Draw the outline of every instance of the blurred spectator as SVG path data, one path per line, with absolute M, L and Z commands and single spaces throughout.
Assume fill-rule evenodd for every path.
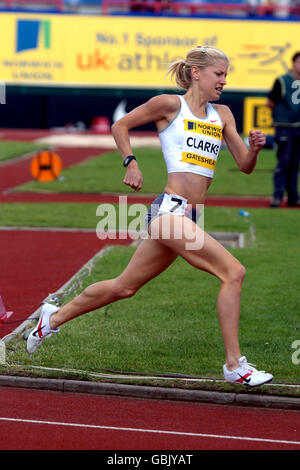
M 290 0 L 275 0 L 275 4 L 278 8 L 275 11 L 275 16 L 281 18 L 285 18 L 289 16 L 290 14 L 290 10 L 289 8 L 291 3 Z
M 173 0 L 150 0 L 149 2 L 146 0 L 130 0 L 130 11 L 133 12 L 154 12 L 159 13 L 164 12 L 169 10 L 169 6 L 168 5 Z M 159 6 L 161 2 L 162 6 Z
M 287 73 L 278 77 L 275 81 L 273 87 L 268 96 L 268 105 L 273 111 L 273 117 L 275 129 L 275 141 L 277 145 L 277 166 L 274 173 L 274 192 L 272 201 L 269 207 L 280 207 L 285 191 L 287 191 L 288 201 L 288 205 L 300 207 L 300 200 L 298 190 L 298 178 L 300 158 L 300 51 L 294 54 L 292 60 L 292 69 Z
M 134 12 L 138 12 L 145 11 L 147 10 L 145 6 L 145 0 L 132 0 L 130 3 L 130 11 Z

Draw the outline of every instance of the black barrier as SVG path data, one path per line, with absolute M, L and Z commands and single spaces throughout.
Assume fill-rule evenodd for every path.
M 90 129 L 94 118 L 98 116 L 105 116 L 111 124 L 124 113 L 141 104 L 153 96 L 160 93 L 170 93 L 170 90 L 145 89 L 134 90 L 128 89 L 84 89 L 48 88 L 13 86 L 8 85 L 6 89 L 6 104 L 0 106 L 0 128 L 24 128 L 47 129 L 57 127 L 81 126 L 86 129 Z M 224 91 L 218 103 L 228 105 L 235 116 L 238 132 L 243 133 L 244 127 L 244 109 L 246 97 L 265 97 L 264 93 L 228 92 Z M 155 131 L 154 123 L 143 127 L 144 130 Z

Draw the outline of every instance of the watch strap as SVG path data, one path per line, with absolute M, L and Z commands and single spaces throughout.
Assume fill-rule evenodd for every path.
M 126 167 L 127 167 L 132 160 L 136 160 L 136 157 L 134 155 L 130 155 L 126 157 L 123 162 L 123 166 Z

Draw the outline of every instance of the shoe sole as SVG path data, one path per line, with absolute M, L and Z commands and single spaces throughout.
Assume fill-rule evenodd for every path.
M 43 339 L 33 337 L 33 330 L 29 335 L 27 341 L 27 343 L 26 348 L 29 355 L 32 356 L 33 354 L 41 343 Z M 33 338 L 34 343 L 29 349 L 29 343 L 30 343 Z
M 39 335 L 39 331 L 41 331 L 42 327 L 42 322 L 44 314 L 45 316 L 45 312 L 46 311 L 42 312 L 43 308 L 42 306 L 41 313 L 38 323 L 34 329 L 30 332 L 28 337 L 27 340 L 27 351 L 30 356 L 34 353 L 43 340 L 46 336 L 44 338 Z M 33 339 L 35 344 L 34 345 L 35 347 L 33 351 L 31 353 L 28 349 L 28 344 L 31 338 L 32 339 Z M 45 306 L 45 311 L 47 307 L 48 306 Z M 34 335 L 37 334 L 37 337 Z
M 43 329 L 45 325 L 43 327 L 42 324 L 44 316 L 46 313 L 48 308 L 54 306 L 51 304 L 44 304 L 43 308 L 42 306 L 40 317 L 37 325 L 31 331 L 28 336 L 27 341 L 27 346 L 26 346 L 28 354 L 32 357 L 32 355 L 36 350 L 43 340 L 49 337 L 54 333 L 57 333 L 60 329 L 52 330 L 47 334 L 43 336 L 40 336 L 39 332 Z M 32 352 L 28 351 L 28 343 L 29 343 L 32 338 L 34 341 L 34 349 Z
M 239 383 L 240 385 L 244 385 L 248 387 L 254 387 L 263 385 L 268 383 L 272 381 L 273 379 L 273 377 L 263 382 L 251 385 L 250 383 L 244 382 L 243 383 L 235 382 L 233 383 Z

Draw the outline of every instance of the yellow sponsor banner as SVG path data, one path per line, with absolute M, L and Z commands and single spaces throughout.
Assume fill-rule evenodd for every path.
M 213 170 L 215 170 L 216 164 L 216 160 L 190 152 L 183 152 L 182 155 L 182 161 L 184 162 L 191 163 Z
M 244 104 L 243 133 L 247 136 L 250 130 L 260 130 L 267 134 L 274 135 L 272 112 L 271 108 L 267 106 L 267 99 L 263 97 L 248 97 L 244 100 Z
M 227 89 L 236 90 L 266 90 L 270 88 L 276 76 L 286 72 L 290 66 L 291 56 L 299 48 L 300 22 L 290 22 L 178 18 L 130 17 L 63 15 L 29 13 L 0 13 L 0 78 L 8 83 L 113 87 L 174 88 L 174 84 L 166 74 L 168 64 L 174 60 L 184 57 L 188 50 L 198 45 L 209 44 L 223 49 L 231 59 Z

